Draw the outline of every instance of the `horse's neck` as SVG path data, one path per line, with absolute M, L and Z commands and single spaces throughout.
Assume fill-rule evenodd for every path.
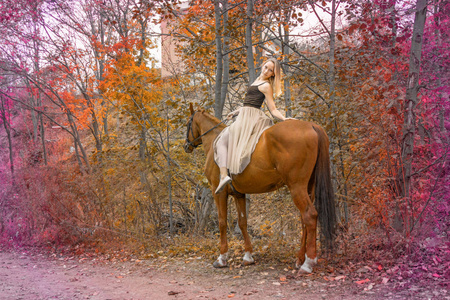
M 203 147 L 206 153 L 208 153 L 212 147 L 211 147 L 215 139 L 219 133 L 220 132 L 220 128 L 218 127 L 210 132 L 204 136 L 202 138 Z M 212 128 L 217 125 L 217 123 L 205 117 L 205 120 L 200 127 L 201 129 L 201 134 L 203 134 Z

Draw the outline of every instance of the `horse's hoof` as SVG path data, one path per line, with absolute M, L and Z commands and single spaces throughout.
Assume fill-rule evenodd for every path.
M 226 262 L 225 264 L 220 263 L 217 259 L 213 264 L 213 267 L 216 268 L 223 268 L 227 267 L 227 266 Z
M 301 268 L 300 268 L 297 273 L 297 277 L 306 276 L 311 274 L 311 272 L 309 272 Z
M 247 260 L 243 260 L 242 264 L 243 266 L 247 266 L 255 264 L 255 261 L 254 260 L 248 261 Z

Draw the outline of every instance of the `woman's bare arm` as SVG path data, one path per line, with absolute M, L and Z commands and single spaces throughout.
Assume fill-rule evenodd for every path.
M 280 120 L 284 121 L 286 119 L 283 115 L 276 107 L 273 97 L 273 92 L 272 87 L 269 83 L 258 86 L 258 88 L 265 96 L 268 108 L 272 115 L 273 116 Z

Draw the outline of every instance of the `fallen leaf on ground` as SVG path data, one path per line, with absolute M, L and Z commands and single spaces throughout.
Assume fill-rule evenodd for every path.
M 230 294 L 229 293 L 228 298 L 232 298 L 236 295 L 234 294 Z
M 355 283 L 359 284 L 363 284 L 368 282 L 371 280 L 369 279 L 363 279 L 365 280 L 356 281 Z
M 286 279 L 295 279 L 296 277 L 295 276 L 291 274 L 287 274 L 286 277 Z
M 254 294 L 258 292 L 256 291 L 250 291 L 245 293 L 244 292 L 244 296 L 249 296 Z
M 371 269 L 370 267 L 366 266 L 365 266 L 361 268 L 356 271 L 358 273 L 366 273 L 370 271 Z
M 176 295 L 182 292 L 173 291 L 169 291 L 168 294 L 169 295 Z

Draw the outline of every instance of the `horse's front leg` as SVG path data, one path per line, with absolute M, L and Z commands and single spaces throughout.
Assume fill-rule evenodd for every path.
M 222 268 L 227 266 L 227 254 L 228 250 L 227 235 L 227 203 L 228 195 L 227 191 L 223 191 L 219 194 L 214 196 L 215 201 L 218 212 L 219 229 L 220 235 L 220 255 L 217 259 L 212 265 L 216 268 Z M 213 187 L 213 192 L 215 189 Z
M 252 246 L 249 234 L 248 235 L 247 224 L 246 199 L 244 194 L 234 195 L 237 210 L 238 214 L 238 224 L 244 239 L 244 252 L 245 250 L 243 261 L 243 265 L 249 265 L 254 264 L 254 260 L 252 256 Z

